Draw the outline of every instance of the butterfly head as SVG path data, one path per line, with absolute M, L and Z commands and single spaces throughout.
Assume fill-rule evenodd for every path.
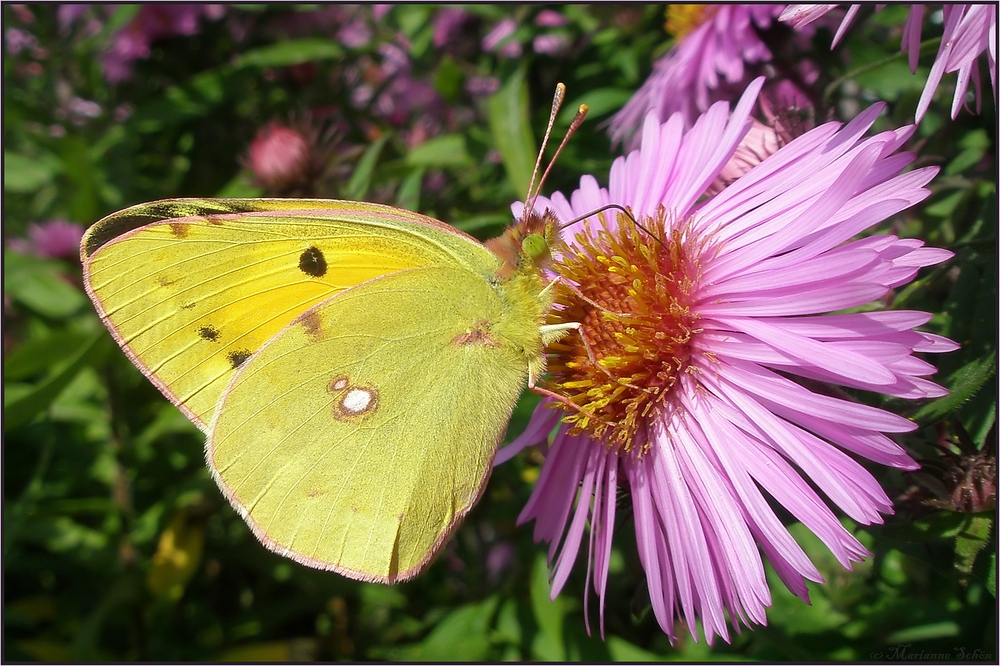
M 581 104 L 548 167 L 539 175 L 542 158 L 559 110 L 565 95 L 565 86 L 558 82 L 549 119 L 525 198 L 525 205 L 520 219 L 501 236 L 486 243 L 487 247 L 497 254 L 503 264 L 499 273 L 502 278 L 516 272 L 524 274 L 535 273 L 542 269 L 551 257 L 553 247 L 558 240 L 558 222 L 553 212 L 547 209 L 543 213 L 536 212 L 535 205 L 547 176 L 566 143 L 583 121 L 588 111 L 587 105 Z
M 555 216 L 549 209 L 542 213 L 530 212 L 511 226 L 500 236 L 486 242 L 486 246 L 498 256 L 503 264 L 500 270 L 501 277 L 517 272 L 532 272 L 544 268 L 551 257 L 553 248 L 558 242 L 558 222 Z

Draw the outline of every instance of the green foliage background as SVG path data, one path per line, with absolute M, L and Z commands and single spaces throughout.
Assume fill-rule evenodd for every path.
M 584 558 L 560 597 L 550 601 L 543 547 L 532 544 L 531 525 L 514 525 L 541 467 L 538 453 L 523 455 L 495 470 L 484 498 L 432 568 L 412 582 L 391 586 L 366 584 L 303 567 L 263 549 L 217 491 L 203 463 L 202 436 L 124 357 L 98 320 L 81 288 L 79 262 L 4 251 L 4 659 L 76 661 L 285 660 L 851 660 L 996 660 L 995 501 L 979 512 L 956 510 L 948 474 L 979 464 L 995 485 L 997 294 L 996 110 L 986 82 L 981 116 L 964 110 L 954 122 L 948 115 L 954 75 L 949 75 L 912 143 L 920 164 L 941 164 L 930 199 L 891 222 L 894 232 L 952 250 L 956 256 L 897 293 L 891 305 L 934 312 L 929 328 L 962 343 L 962 350 L 933 359 L 951 396 L 932 403 L 888 405 L 924 426 L 903 441 L 926 466 L 913 475 L 871 466 L 899 508 L 882 526 L 852 529 L 875 556 L 846 572 L 815 537 L 797 525 L 792 529 L 828 581 L 811 587 L 812 605 L 803 605 L 769 572 L 774 597 L 766 625 L 710 647 L 682 632 L 672 647 L 653 619 L 627 511 L 620 511 L 606 607 L 606 639 L 601 641 L 592 594 L 588 637 L 583 600 Z M 137 6 L 118 6 L 95 35 L 59 29 L 55 5 L 33 5 L 31 30 L 46 51 L 41 72 L 25 73 L 31 55 L 9 53 L 4 60 L 4 237 L 23 237 L 29 223 L 59 218 L 87 225 L 126 205 L 168 197 L 255 196 L 274 194 L 253 183 L 244 156 L 256 131 L 270 121 L 300 121 L 318 108 L 335 108 L 340 130 L 319 142 L 334 176 L 314 182 L 308 195 L 380 201 L 421 211 L 487 239 L 510 221 L 509 203 L 523 196 L 556 81 L 566 82 L 570 99 L 554 133 L 561 136 L 578 102 L 590 104 L 590 118 L 562 155 L 545 191 L 571 191 L 583 173 L 603 181 L 615 155 L 601 125 L 630 97 L 671 42 L 663 30 L 663 7 L 551 5 L 568 21 L 562 28 L 539 27 L 532 21 L 542 6 L 470 5 L 482 32 L 505 17 L 517 20 L 516 39 L 528 45 L 538 33 L 565 35 L 572 48 L 557 56 L 530 52 L 510 60 L 476 49 L 458 58 L 432 45 L 434 6 L 398 5 L 376 24 L 368 46 L 349 48 L 329 30 L 283 31 L 282 17 L 317 10 L 308 6 L 229 5 L 224 19 L 203 22 L 199 34 L 158 40 L 129 81 L 110 86 L 103 76 L 100 57 L 117 31 L 137 17 Z M 904 7 L 892 7 L 856 23 L 844 44 L 831 54 L 829 30 L 817 31 L 813 55 L 822 65 L 826 99 L 838 115 L 882 99 L 890 103 L 880 129 L 909 123 L 936 47 L 934 27 L 916 77 L 897 54 Z M 343 70 L 400 33 L 408 36 L 413 77 L 429 82 L 461 118 L 412 148 L 399 128 L 352 103 Z M 68 95 L 96 101 L 103 113 L 82 123 L 65 120 Z M 497 77 L 499 91 L 475 98 L 462 87 L 473 76 Z M 535 401 L 525 395 L 509 430 L 520 433 Z M 231 29 L 233 19 L 249 27 L 240 40 Z M 4 26 L 18 20 L 5 4 Z

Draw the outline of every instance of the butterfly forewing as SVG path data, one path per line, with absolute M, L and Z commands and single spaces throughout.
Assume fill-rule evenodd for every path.
M 390 207 L 352 202 L 301 200 L 179 200 L 140 205 L 112 215 L 91 228 L 82 244 L 87 290 L 112 334 L 136 365 L 198 426 L 205 430 L 223 390 L 237 369 L 258 349 L 299 315 L 323 300 L 363 281 L 407 268 L 443 264 L 471 265 L 487 271 L 492 257 L 477 242 L 428 217 Z M 150 223 L 161 215 L 184 215 Z

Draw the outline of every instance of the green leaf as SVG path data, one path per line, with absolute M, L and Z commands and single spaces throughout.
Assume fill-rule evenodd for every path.
M 405 158 L 406 163 L 412 166 L 423 167 L 443 167 L 471 165 L 473 162 L 467 151 L 464 135 L 459 134 L 446 134 L 431 138 L 412 149 Z
M 653 653 L 636 646 L 622 638 L 613 635 L 608 637 L 607 642 L 608 650 L 613 661 L 636 662 L 656 662 L 665 661 L 665 657 Z
M 441 620 L 424 640 L 417 644 L 380 650 L 386 658 L 402 661 L 485 661 L 489 655 L 490 647 L 490 627 L 499 599 L 495 594 L 478 603 L 462 606 L 450 612 Z
M 993 526 L 993 520 L 992 515 L 971 515 L 964 527 L 956 536 L 955 550 L 956 554 L 956 567 L 961 575 L 963 580 L 967 580 L 971 574 L 977 555 L 982 551 L 989 539 Z
M 419 211 L 420 192 L 424 174 L 424 168 L 419 168 L 410 172 L 403 181 L 397 194 L 396 205 L 407 210 L 415 211 Z
M 315 61 L 341 59 L 344 55 L 344 49 L 336 42 L 331 40 L 319 38 L 305 38 L 293 40 L 284 41 L 246 52 L 237 58 L 234 63 L 235 68 L 249 67 L 266 68 L 283 67 Z
M 56 262 L 20 255 L 14 252 L 4 252 L 4 292 L 15 300 L 38 314 L 57 319 L 65 318 L 77 312 L 87 302 L 84 294 L 68 282 L 63 267 Z
M 990 146 L 990 141 L 985 130 L 980 129 L 968 133 L 960 140 L 959 145 L 963 150 L 947 165 L 944 171 L 944 175 L 956 175 L 961 173 L 980 162 Z
M 586 104 L 588 108 L 588 118 L 597 118 L 619 110 L 631 97 L 634 92 L 627 89 L 606 87 L 584 92 L 578 96 L 574 96 L 570 103 L 561 111 L 558 117 L 559 124 L 568 126 L 576 113 L 580 104 Z
M 234 177 L 215 194 L 220 198 L 254 198 L 263 196 L 265 189 L 253 184 L 245 172 L 240 172 Z
M 75 351 L 87 342 L 91 334 L 82 331 L 60 330 L 45 336 L 30 338 L 9 353 L 3 363 L 4 379 L 8 381 L 26 379 L 43 372 L 58 364 L 73 355 Z
M 490 129 L 495 147 L 500 154 L 514 194 L 524 196 L 529 186 L 536 157 L 535 142 L 530 124 L 529 97 L 523 64 L 487 102 L 487 109 Z
M 532 643 L 532 654 L 535 659 L 554 661 L 564 661 L 566 657 L 563 623 L 565 614 L 565 607 L 560 599 L 553 600 L 549 599 L 550 587 L 548 569 L 544 554 L 539 553 L 533 566 L 530 588 L 531 604 L 540 632 L 536 634 Z
M 512 598 L 508 598 L 503 603 L 498 613 L 495 625 L 494 637 L 497 641 L 516 646 L 520 645 L 522 638 L 522 630 L 518 616 L 518 601 Z
M 79 347 L 76 354 L 55 369 L 47 379 L 34 386 L 29 393 L 19 392 L 13 395 L 5 391 L 4 400 L 4 430 L 8 431 L 28 423 L 49 406 L 84 367 L 99 362 L 109 348 L 107 335 L 103 330 L 92 335 L 89 340 Z
M 908 628 L 890 634 L 884 638 L 886 645 L 897 645 L 919 641 L 944 638 L 952 638 L 960 634 L 960 627 L 953 621 L 942 621 Z
M 49 153 L 44 153 L 31 157 L 4 150 L 4 191 L 19 193 L 29 193 L 36 192 L 44 186 L 52 182 L 63 169 L 62 163 L 56 156 Z
M 169 87 L 161 97 L 137 109 L 130 122 L 136 131 L 143 133 L 154 133 L 193 117 L 202 117 L 225 100 L 226 83 L 235 69 L 229 64 L 195 74 L 185 84 Z
M 460 68 L 450 56 L 446 55 L 442 60 L 434 74 L 433 79 L 433 86 L 444 98 L 450 102 L 458 101 L 463 93 L 462 89 L 462 85 L 464 77 Z
M 389 134 L 385 133 L 369 146 L 362 155 L 345 189 L 345 197 L 350 200 L 358 201 L 363 199 L 369 190 L 373 173 L 382 149 L 389 138 Z
M 486 213 L 462 218 L 451 223 L 457 228 L 470 233 L 483 229 L 489 229 L 493 227 L 501 229 L 512 223 L 512 218 L 508 211 L 508 214 Z
M 995 375 L 996 367 L 995 360 L 996 356 L 995 352 L 984 358 L 971 361 L 952 375 L 947 383 L 951 388 L 949 394 L 924 406 L 913 416 L 913 420 L 923 423 L 928 423 L 939 419 L 951 413 L 964 403 Z
M 995 599 L 997 595 L 996 584 L 996 570 L 997 552 L 990 552 L 989 555 L 986 579 L 986 586 Z
M 886 533 L 897 540 L 919 542 L 933 540 L 955 538 L 965 530 L 968 516 L 958 512 L 941 510 L 926 515 L 916 520 L 895 522 L 892 528 L 886 528 Z

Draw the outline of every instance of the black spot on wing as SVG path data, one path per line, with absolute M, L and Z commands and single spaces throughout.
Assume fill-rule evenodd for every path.
M 236 350 L 229 353 L 227 357 L 233 369 L 237 369 L 251 356 L 251 352 L 247 350 Z
M 207 325 L 208 326 L 203 326 L 198 329 L 198 334 L 202 339 L 213 342 L 219 341 L 220 335 L 220 331 L 213 326 Z
M 299 269 L 304 273 L 313 277 L 322 277 L 327 271 L 327 264 L 324 256 L 321 250 L 315 246 L 311 246 L 300 255 L 299 262 Z

